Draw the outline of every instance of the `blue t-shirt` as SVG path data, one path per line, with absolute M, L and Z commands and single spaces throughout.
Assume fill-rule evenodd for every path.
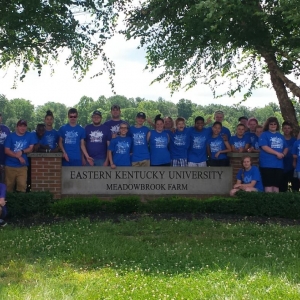
M 253 186 L 259 191 L 263 191 L 263 186 L 260 173 L 258 168 L 255 166 L 251 166 L 251 169 L 247 171 L 242 169 L 240 169 L 236 177 L 237 179 L 242 181 L 242 183 L 248 184 L 255 180 L 256 182 L 257 183 Z
M 31 146 L 35 144 L 35 142 L 33 134 L 29 132 L 25 132 L 25 134 L 21 136 L 18 135 L 14 132 L 9 135 L 6 139 L 4 144 L 5 148 L 9 148 L 12 151 L 16 153 L 17 152 L 26 149 Z M 24 165 L 20 163 L 19 159 L 17 158 L 11 157 L 7 155 L 5 161 L 5 165 L 11 167 L 23 167 Z M 28 159 L 26 154 L 22 154 L 22 155 L 28 167 Z
M 292 137 L 289 140 L 285 139 L 288 149 L 288 151 L 284 158 L 283 159 L 284 171 L 285 173 L 290 171 L 293 170 L 294 170 L 293 163 L 293 156 L 292 152 L 293 146 L 296 141 L 296 138 Z
M 49 149 L 55 149 L 57 147 L 59 138 L 59 134 L 58 134 L 57 130 L 53 129 L 51 130 L 46 130 L 45 133 L 42 138 L 41 143 L 41 144 L 46 145 L 47 145 L 51 148 Z
M 85 137 L 86 144 L 86 148 L 89 155 L 91 157 L 96 160 L 101 159 L 106 159 L 107 153 L 107 142 L 111 140 L 111 133 L 108 128 L 108 127 L 104 125 L 96 126 L 92 124 L 90 124 L 85 127 L 86 139 Z
M 113 163 L 117 166 L 131 166 L 131 161 L 130 154 L 132 143 L 132 138 L 130 137 L 126 137 L 116 136 L 118 137 L 112 139 L 111 141 L 108 149 L 113 152 L 112 153 Z
M 63 146 L 70 160 L 81 160 L 81 140 L 85 139 L 85 132 L 84 128 L 77 124 L 77 125 L 73 127 L 69 124 L 64 124 L 59 130 L 59 135 L 63 140 Z
M 255 137 L 252 138 L 251 147 L 252 147 L 256 150 L 260 150 L 259 143 L 259 138 L 256 134 Z
M 4 143 L 7 137 L 10 133 L 10 131 L 8 127 L 4 125 L 0 125 L 0 165 L 4 165 L 5 159 L 4 147 Z
M 252 144 L 255 140 L 257 137 L 257 135 L 255 133 L 248 131 L 246 133 L 245 131 L 245 136 L 247 136 L 250 140 L 250 145 L 252 145 Z
M 206 143 L 209 136 L 209 130 L 205 128 L 204 128 L 200 131 L 196 130 L 194 127 L 188 128 L 189 132 L 189 136 L 190 144 L 188 151 L 188 162 L 198 163 L 205 162 L 207 159 L 207 154 Z
M 230 130 L 226 127 L 222 126 L 220 133 L 220 135 L 224 134 L 227 135 L 228 141 L 230 140 L 231 136 Z M 209 136 L 211 137 L 213 133 L 212 131 L 212 127 L 207 127 L 207 128 L 209 132 Z
M 222 153 L 217 157 L 215 156 L 217 152 L 227 149 L 223 139 L 221 136 L 219 136 L 214 138 L 212 137 L 208 138 L 207 143 L 208 147 L 209 146 L 211 153 L 211 159 L 216 160 L 227 159 L 227 153 Z
M 230 145 L 235 147 L 236 151 L 237 150 L 240 148 L 246 149 L 245 148 L 245 147 L 247 144 L 250 145 L 250 139 L 249 135 L 243 134 L 245 135 L 241 138 L 240 138 L 235 135 L 230 138 Z
M 274 150 L 280 153 L 283 153 L 283 149 L 287 148 L 286 142 L 283 135 L 277 132 L 273 133 L 269 131 L 264 131 L 261 135 L 259 139 L 259 145 L 261 149 L 260 153 L 259 154 L 259 159 L 260 167 L 269 168 L 279 168 L 283 169 L 283 159 L 278 159 L 274 154 L 270 154 L 263 150 L 261 146 L 268 146 Z
M 297 155 L 297 163 L 296 168 L 295 168 L 297 172 L 300 172 L 300 140 L 296 140 L 294 144 L 292 149 L 292 153 L 293 155 Z
M 125 122 L 126 123 L 127 123 L 129 129 L 129 125 L 126 121 L 122 120 L 114 121 L 116 120 L 109 120 L 107 121 L 103 124 L 103 125 L 107 126 L 109 130 L 111 133 L 111 135 L 116 134 L 120 133 L 119 132 L 120 124 Z
M 169 136 L 168 134 L 165 130 L 160 133 L 155 130 L 151 130 L 150 132 L 151 132 L 149 143 L 150 147 L 150 162 L 152 166 L 158 165 L 167 164 L 171 162 L 170 153 L 168 148 Z
M 147 135 L 149 131 L 149 128 L 145 126 L 139 127 L 141 128 L 136 128 L 135 126 L 131 126 L 129 132 L 129 136 L 131 136 L 133 140 L 132 151 L 132 162 L 137 162 L 150 159 L 150 155 L 148 145 L 147 139 Z
M 173 133 L 169 133 L 170 141 L 169 147 L 170 151 L 171 159 L 187 159 L 187 151 L 190 143 L 189 140 L 189 130 L 185 128 L 182 132 L 177 130 Z

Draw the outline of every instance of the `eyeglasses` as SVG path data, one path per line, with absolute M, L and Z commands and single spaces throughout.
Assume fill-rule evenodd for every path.
M 126 127 L 120 127 L 120 129 L 129 129 Z
M 73 115 L 72 114 L 72 117 L 70 114 L 69 118 L 76 119 L 78 117 Z

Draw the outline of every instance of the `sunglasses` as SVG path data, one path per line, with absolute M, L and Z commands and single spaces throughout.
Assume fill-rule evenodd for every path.
M 120 129 L 129 129 L 126 127 L 120 127 Z
M 273 126 L 277 125 L 276 126 L 278 125 L 275 123 L 269 123 L 269 125 Z
M 73 115 L 72 114 L 72 117 L 70 114 L 69 118 L 76 119 L 78 117 Z

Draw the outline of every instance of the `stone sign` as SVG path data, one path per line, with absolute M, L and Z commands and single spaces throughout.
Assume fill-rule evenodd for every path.
M 209 167 L 205 168 L 175 167 L 119 167 L 115 169 L 108 167 L 62 167 L 62 189 L 61 193 L 64 195 L 121 195 L 129 194 L 146 195 L 177 195 L 182 194 L 186 195 L 211 194 L 228 194 L 232 186 L 232 167 Z

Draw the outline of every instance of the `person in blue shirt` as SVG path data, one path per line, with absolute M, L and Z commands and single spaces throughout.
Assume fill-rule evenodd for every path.
M 187 151 L 190 143 L 189 140 L 189 130 L 186 128 L 185 119 L 181 117 L 178 117 L 175 121 L 176 126 L 176 130 L 174 132 L 170 132 L 169 134 L 170 138 L 170 142 L 169 146 L 171 158 L 171 166 L 178 167 L 176 166 L 182 167 L 186 167 L 187 165 Z
M 263 131 L 263 126 L 261 125 L 256 125 L 255 132 L 255 136 L 251 138 L 250 136 L 251 141 L 250 146 L 248 150 L 249 153 L 253 152 L 254 153 L 259 153 L 260 151 L 259 143 L 259 138 Z
M 258 120 L 255 118 L 253 117 L 248 119 L 247 126 L 249 130 L 245 132 L 245 135 L 248 135 L 250 139 L 250 146 L 253 143 L 256 136 L 255 132 L 256 128 L 256 127 L 258 124 Z
M 267 119 L 264 125 L 263 132 L 259 139 L 259 145 L 261 149 L 259 153 L 259 158 L 260 170 L 265 190 L 265 192 L 279 192 L 279 187 L 282 179 L 283 173 L 283 158 L 288 154 L 288 148 L 285 139 L 283 135 L 279 133 L 280 128 L 279 123 L 276 117 L 271 117 Z
M 59 135 L 57 131 L 53 128 L 54 120 L 54 116 L 51 110 L 47 110 L 44 120 L 45 126 L 45 133 L 43 137 L 43 142 L 48 145 L 49 145 L 48 153 L 55 153 L 60 151 L 59 146 L 58 148 Z
M 256 166 L 252 166 L 251 157 L 249 156 L 244 156 L 242 159 L 242 167 L 238 172 L 237 177 L 237 181 L 230 193 L 231 196 L 234 196 L 236 192 L 241 190 L 243 191 L 250 192 L 263 191 L 263 187 L 261 177 L 259 170 Z
M 69 123 L 62 126 L 59 130 L 59 147 L 63 153 L 63 157 L 62 166 L 83 166 L 82 153 L 90 165 L 93 165 L 93 158 L 88 155 L 85 145 L 85 130 L 79 125 L 77 123 L 78 114 L 77 109 L 71 108 L 68 112 Z
M 250 146 L 250 140 L 249 136 L 245 134 L 245 125 L 243 124 L 238 124 L 236 130 L 236 135 L 232 136 L 230 139 L 230 143 L 232 151 L 232 152 L 236 152 L 240 153 L 247 152 Z
M 120 132 L 121 133 L 114 138 L 112 138 L 108 148 L 108 157 L 111 168 L 114 169 L 118 166 L 131 166 L 131 156 L 132 138 L 128 136 L 127 137 L 128 129 L 128 125 L 126 122 L 122 122 L 124 123 L 121 123 L 119 128 Z
M 8 136 L 5 141 L 5 152 L 6 156 L 5 163 L 5 182 L 8 192 L 12 192 L 16 189 L 17 192 L 26 192 L 27 186 L 27 174 L 29 162 L 28 159 L 27 154 L 32 152 L 35 142 L 32 133 L 27 132 L 27 121 L 22 119 L 17 122 L 16 131 Z
M 155 130 L 152 130 L 148 132 L 147 139 L 149 143 L 150 147 L 150 165 L 153 166 L 170 166 L 171 159 L 170 154 L 168 147 L 170 138 L 169 135 L 165 129 L 164 131 L 164 121 L 161 117 L 161 115 L 157 115 L 155 118 Z
M 188 166 L 191 167 L 206 167 L 207 165 L 207 153 L 206 142 L 209 136 L 209 134 L 208 129 L 204 128 L 205 122 L 203 117 L 201 116 L 197 116 L 194 121 L 195 123 L 194 127 L 188 128 L 189 132 L 189 136 L 190 144 L 188 150 Z
M 293 146 L 296 141 L 296 139 L 293 135 L 293 129 L 292 124 L 286 121 L 282 123 L 282 132 L 288 148 L 288 152 L 287 153 L 283 159 L 283 175 L 282 180 L 280 184 L 279 189 L 280 192 L 284 192 L 288 191 L 288 186 L 290 182 L 291 184 L 292 191 L 299 191 L 299 183 L 298 179 L 294 177 L 294 169 L 295 169 L 293 165 L 293 156 L 292 152 Z
M 129 128 L 129 124 L 125 121 L 121 119 L 121 110 L 119 105 L 115 104 L 111 106 L 111 119 L 105 122 L 104 125 L 108 127 L 108 128 L 111 133 L 111 137 L 115 137 L 119 132 L 119 128 L 121 123 L 126 122 Z
M 223 136 L 226 135 L 228 141 L 230 140 L 231 136 L 230 130 L 226 127 L 222 125 L 223 119 L 224 121 L 224 112 L 219 110 L 214 113 L 214 118 L 215 122 L 217 122 L 221 123 L 222 127 L 221 128 L 220 134 Z M 209 131 L 209 132 L 210 137 L 213 133 L 212 132 L 212 127 L 207 127 L 207 128 Z
M 130 127 L 129 134 L 130 138 L 131 136 L 133 140 L 132 149 L 132 155 L 131 160 L 132 166 L 137 167 L 149 167 L 150 165 L 150 155 L 148 146 L 147 135 L 149 131 L 148 127 L 144 126 L 144 123 L 146 119 L 146 114 L 143 112 L 139 112 L 136 116 L 136 123 L 135 125 Z
M 217 121 L 213 124 L 212 128 L 212 132 L 213 132 L 212 136 L 208 138 L 207 143 L 207 152 L 210 159 L 209 160 L 209 166 L 229 166 L 229 160 L 227 156 L 227 152 L 231 152 L 231 148 L 229 143 L 227 139 L 227 135 L 225 133 L 222 137 L 220 134 L 222 129 L 222 124 Z

